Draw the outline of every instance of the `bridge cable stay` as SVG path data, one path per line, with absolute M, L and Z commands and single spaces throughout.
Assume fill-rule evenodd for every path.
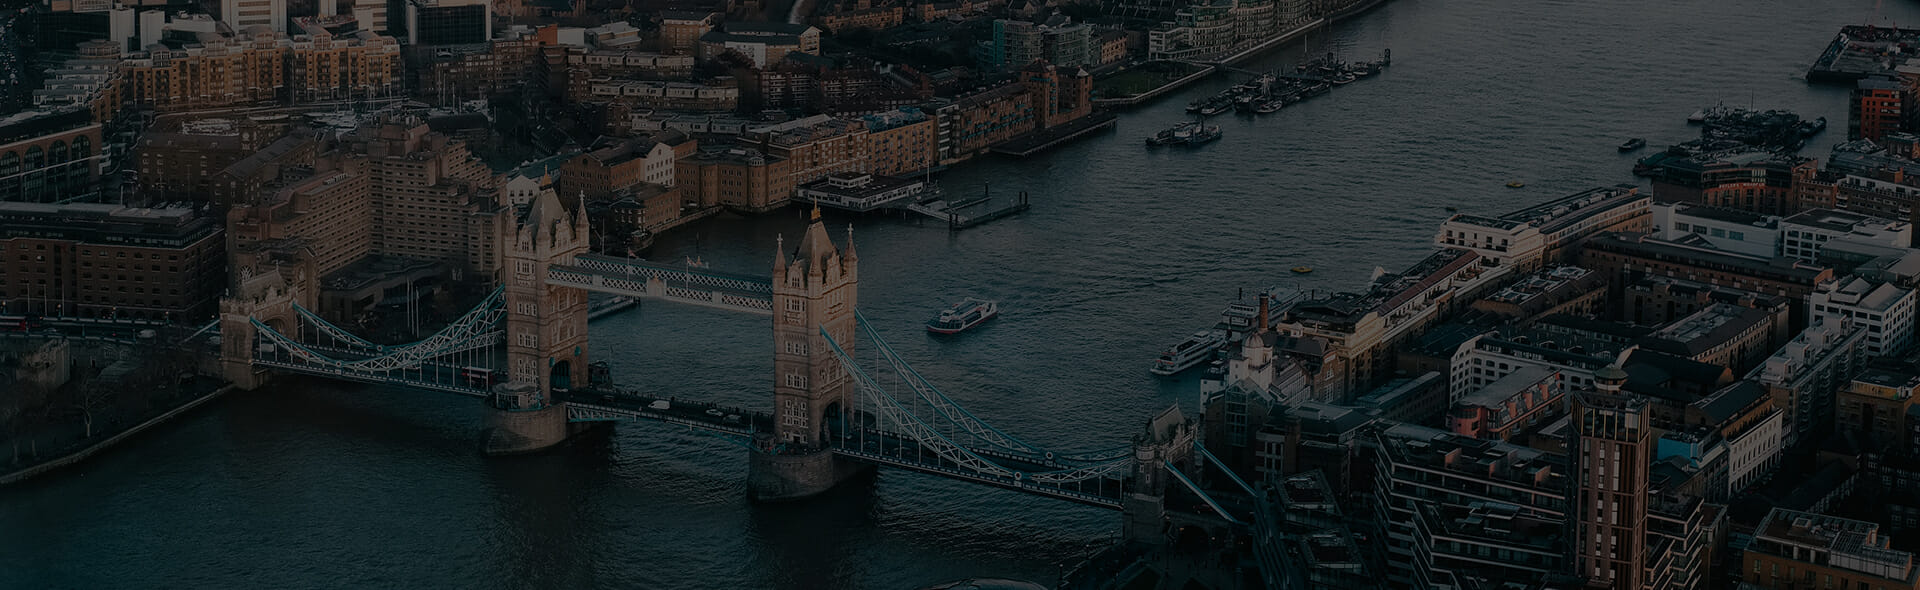
M 1234 524 L 1243 526 L 1247 524 L 1229 514 L 1220 504 L 1185 475 L 1174 465 L 1169 460 L 1162 464 L 1173 476 L 1190 490 L 1198 496 L 1222 518 Z
M 891 369 L 923 400 L 954 426 L 985 442 L 1018 455 L 1026 455 L 1049 462 L 1059 461 L 1076 462 L 1106 462 L 1131 455 L 1131 446 L 1124 446 L 1070 455 L 1056 456 L 1039 447 L 999 430 L 973 415 L 962 406 L 944 394 L 894 351 L 857 309 L 853 312 L 857 323 Z
M 1251 496 L 1256 497 L 1260 495 L 1249 485 L 1222 461 L 1212 454 L 1203 446 L 1196 443 L 1193 450 L 1212 463 L 1228 477 Z
M 828 334 L 822 329 L 821 334 L 842 366 L 850 375 L 876 417 L 903 430 L 905 435 L 916 443 L 916 456 L 929 451 L 938 457 L 977 474 L 1029 483 L 1056 486 L 1087 481 L 1112 475 L 1130 466 L 1125 460 L 1118 460 L 1070 469 L 1026 473 L 1010 468 L 954 440 L 967 430 L 949 422 L 944 433 L 939 424 L 929 424 L 890 393 Z M 916 406 L 924 407 L 929 400 L 915 398 Z M 869 453 L 870 447 L 861 442 L 860 452 Z M 884 453 L 884 440 L 878 448 Z

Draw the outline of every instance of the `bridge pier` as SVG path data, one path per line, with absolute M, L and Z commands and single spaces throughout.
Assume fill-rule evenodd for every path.
M 483 451 L 489 455 L 507 455 L 537 452 L 564 443 L 570 432 L 565 404 L 541 404 L 536 402 L 540 387 L 532 384 L 503 384 L 496 386 L 492 395 L 488 397 L 489 427 L 485 436 Z
M 756 500 L 776 501 L 801 499 L 823 493 L 844 481 L 872 469 L 872 467 L 838 457 L 830 449 L 796 454 L 776 454 L 750 451 L 747 487 L 750 494 Z

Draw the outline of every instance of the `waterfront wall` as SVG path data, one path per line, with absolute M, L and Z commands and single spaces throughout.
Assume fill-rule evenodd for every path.
M 174 409 L 129 428 L 111 437 L 58 458 L 0 476 L 0 486 L 16 483 L 84 460 L 152 427 L 163 423 L 221 396 L 234 389 L 233 385 L 227 385 L 186 403 Z

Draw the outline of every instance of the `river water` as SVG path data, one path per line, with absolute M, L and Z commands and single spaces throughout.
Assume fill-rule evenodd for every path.
M 1122 445 L 1150 414 L 1175 403 L 1194 407 L 1193 381 L 1157 381 L 1145 371 L 1158 350 L 1212 321 L 1239 288 L 1355 289 L 1378 267 L 1396 269 L 1423 257 L 1446 207 L 1492 214 L 1591 187 L 1635 181 L 1614 145 L 1637 135 L 1656 147 L 1692 136 L 1684 116 L 1714 102 L 1795 110 L 1835 122 L 1806 152 L 1818 156 L 1844 134 L 1844 89 L 1804 85 L 1800 76 L 1841 25 L 1874 19 L 1874 0 L 1692 3 L 1543 0 L 1394 0 L 1375 11 L 1308 38 L 1312 50 L 1368 60 L 1390 46 L 1395 64 L 1383 74 L 1265 118 L 1220 117 L 1226 137 L 1194 151 L 1146 151 L 1139 139 L 1180 119 L 1184 103 L 1234 83 L 1220 77 L 1123 116 L 1116 130 L 1022 162 L 986 158 L 939 178 L 952 194 L 1030 192 L 1035 205 L 1029 213 L 957 234 L 899 219 L 828 217 L 837 241 L 851 224 L 861 258 L 860 306 L 895 348 L 950 395 L 1002 429 L 1054 449 Z M 744 451 L 725 441 L 637 423 L 550 455 L 488 460 L 476 452 L 481 408 L 465 398 L 356 385 L 287 381 L 262 392 L 232 396 L 75 468 L 0 492 L 0 588 L 233 587 L 692 588 L 909 588 L 967 576 L 1011 577 L 1046 582 L 1118 529 L 1117 513 L 906 473 L 884 472 L 805 503 L 755 504 L 743 496 Z M 593 356 L 611 361 L 617 381 L 646 390 L 766 408 L 771 390 L 771 341 L 765 318 L 651 303 L 593 324 Z M 805 220 L 797 209 L 757 218 L 721 217 L 661 237 L 655 259 L 703 258 L 716 269 L 767 273 L 777 233 L 797 239 Z M 945 302 L 972 294 L 1001 300 L 1003 318 L 958 338 L 931 339 L 918 326 Z M 1880 20 L 1920 22 L 1920 8 L 1887 2 Z M 1296 46 L 1249 65 L 1269 69 L 1299 60 Z M 1285 271 L 1298 264 L 1318 269 L 1302 278 Z

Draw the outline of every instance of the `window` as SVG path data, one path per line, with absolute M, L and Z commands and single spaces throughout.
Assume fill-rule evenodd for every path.
M 538 338 L 536 334 L 528 333 L 522 333 L 517 335 L 520 346 L 527 347 L 536 347 Z
M 786 380 L 789 387 L 804 389 L 807 387 L 807 379 L 806 375 L 799 373 L 789 373 Z

